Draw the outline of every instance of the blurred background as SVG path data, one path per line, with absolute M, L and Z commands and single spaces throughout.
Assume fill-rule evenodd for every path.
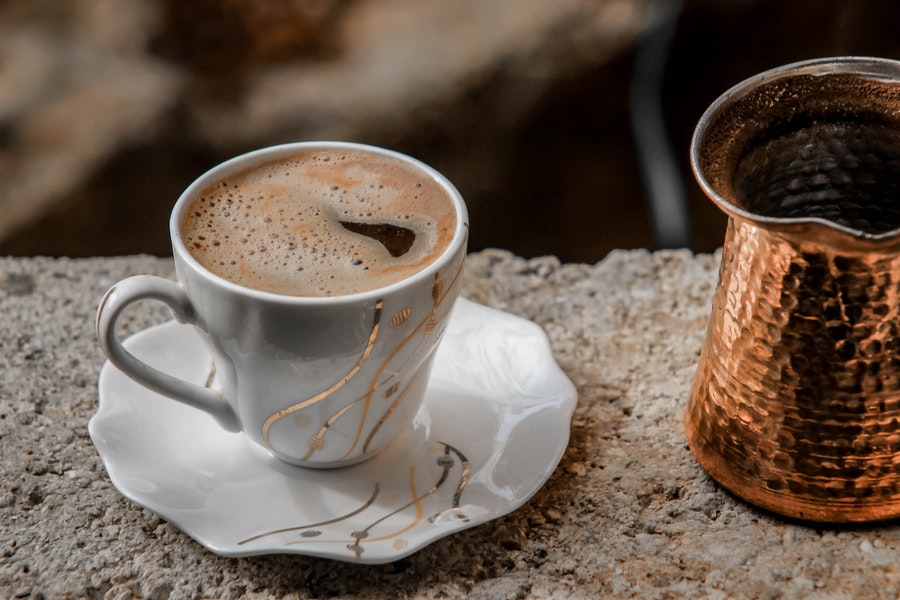
M 526 257 L 553 254 L 565 261 L 596 262 L 613 248 L 689 247 L 705 253 L 722 243 L 725 219 L 699 192 L 687 165 L 690 134 L 704 108 L 728 87 L 759 71 L 805 58 L 852 54 L 900 58 L 900 2 L 893 0 L 397 0 L 0 0 L 0 255 L 96 256 L 141 253 L 168 255 L 167 215 L 181 191 L 206 169 L 234 155 L 266 145 L 298 140 L 337 139 L 377 144 L 416 156 L 449 176 L 467 200 L 471 215 L 471 250 L 500 246 Z

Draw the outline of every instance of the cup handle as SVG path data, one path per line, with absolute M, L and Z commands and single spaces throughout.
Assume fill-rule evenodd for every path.
M 96 326 L 98 339 L 103 350 L 110 362 L 127 375 L 147 388 L 188 405 L 202 410 L 212 415 L 223 429 L 232 432 L 241 432 L 241 425 L 235 412 L 221 392 L 203 387 L 162 372 L 146 364 L 126 350 L 116 334 L 116 326 L 121 313 L 128 305 L 143 299 L 158 300 L 168 305 L 179 323 L 196 323 L 196 314 L 182 286 L 170 280 L 148 275 L 138 275 L 120 281 L 107 291 L 98 308 Z

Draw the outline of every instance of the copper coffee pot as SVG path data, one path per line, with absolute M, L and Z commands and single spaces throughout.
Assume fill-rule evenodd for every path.
M 861 522 L 900 517 L 900 61 L 846 56 L 787 65 L 752 77 L 723 94 L 703 115 L 694 134 L 691 153 L 693 171 L 705 192 L 729 217 L 718 284 L 707 336 L 686 414 L 686 431 L 690 447 L 704 469 L 723 486 L 753 504 L 790 517 L 824 522 Z

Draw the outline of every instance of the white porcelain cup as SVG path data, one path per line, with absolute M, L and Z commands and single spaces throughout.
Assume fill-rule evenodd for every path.
M 97 335 L 107 358 L 120 370 L 149 389 L 209 413 L 226 431 L 242 432 L 277 458 L 302 467 L 334 467 L 354 464 L 373 456 L 409 425 L 422 402 L 432 362 L 459 290 L 468 233 L 468 213 L 460 194 L 448 180 L 429 166 L 402 154 L 369 146 L 336 142 L 305 142 L 264 148 L 232 159 L 205 173 L 184 192 L 175 205 L 169 223 L 177 281 L 141 274 L 116 283 L 104 296 L 97 313 Z M 451 241 L 437 259 L 403 280 L 378 289 L 341 296 L 289 296 L 243 287 L 211 272 L 188 252 L 180 231 L 186 207 L 200 192 L 231 174 L 286 156 L 307 151 L 371 153 L 405 164 L 438 184 L 455 210 L 456 224 Z M 211 352 L 218 386 L 203 385 L 209 373 L 198 373 L 197 381 L 186 381 L 158 371 L 130 354 L 116 335 L 116 323 L 127 305 L 146 298 L 167 304 L 179 322 L 193 325 Z

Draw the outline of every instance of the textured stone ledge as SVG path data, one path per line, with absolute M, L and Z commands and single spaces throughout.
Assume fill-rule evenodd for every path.
M 684 443 L 682 414 L 697 360 L 716 280 L 718 257 L 680 252 L 615 252 L 596 265 L 561 264 L 553 257 L 525 260 L 501 251 L 487 251 L 471 256 L 463 292 L 470 299 L 527 317 L 547 329 L 558 361 L 580 390 L 570 446 L 551 481 L 525 506 L 507 517 L 441 540 L 410 557 L 386 566 L 361 566 L 290 555 L 231 559 L 213 555 L 170 525 L 121 497 L 110 483 L 86 430 L 97 403 L 96 381 L 103 358 L 93 334 L 94 309 L 106 287 L 130 274 L 149 273 L 171 276 L 171 261 L 148 257 L 72 260 L 0 259 L 0 560 L 0 597 L 47 598 L 361 598 L 576 598 L 613 597 L 894 598 L 900 589 L 900 528 L 893 524 L 864 528 L 822 528 L 786 522 L 748 506 L 717 487 L 698 466 Z M 144 303 L 126 313 L 124 327 L 133 331 L 168 318 L 162 307 Z

